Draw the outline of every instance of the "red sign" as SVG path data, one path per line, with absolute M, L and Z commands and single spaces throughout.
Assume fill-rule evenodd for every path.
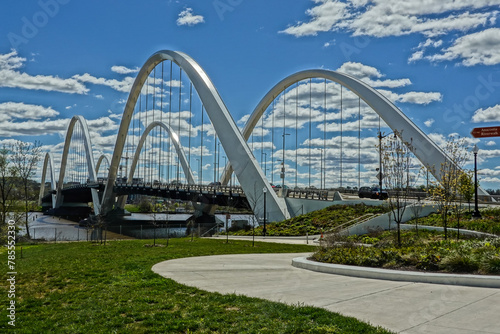
M 475 138 L 492 137 L 499 137 L 500 135 L 500 126 L 497 126 L 493 127 L 487 127 L 475 128 L 471 131 L 471 135 Z

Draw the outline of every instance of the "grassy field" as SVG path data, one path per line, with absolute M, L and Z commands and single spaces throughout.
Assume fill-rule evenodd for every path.
M 168 247 L 146 247 L 147 241 L 119 241 L 109 242 L 105 245 L 86 243 L 74 243 L 23 245 L 23 259 L 18 248 L 16 263 L 17 276 L 16 289 L 16 333 L 387 333 L 382 329 L 372 327 L 355 319 L 341 316 L 318 308 L 287 305 L 234 295 L 224 295 L 206 292 L 178 284 L 172 280 L 163 278 L 151 271 L 152 265 L 165 260 L 184 257 L 221 254 L 298 252 L 311 251 L 311 246 L 258 243 L 253 248 L 249 242 L 231 241 L 228 245 L 221 240 L 185 239 L 172 239 Z M 0 308 L 1 330 L 8 329 L 6 307 Z M 1 289 L 5 307 L 7 293 L 6 285 L 2 284 Z M 7 257 L 6 251 L 2 248 L 0 256 Z

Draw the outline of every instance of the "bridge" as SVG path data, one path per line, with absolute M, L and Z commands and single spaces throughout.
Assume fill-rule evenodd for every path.
M 411 142 L 415 157 L 414 170 L 423 165 L 436 180 L 441 181 L 440 165 L 451 160 L 437 145 L 389 100 L 374 88 L 348 74 L 320 69 L 300 71 L 285 78 L 272 87 L 247 117 L 236 122 L 207 74 L 197 62 L 185 53 L 165 50 L 153 54 L 143 65 L 134 82 L 123 112 L 111 155 L 92 143 L 91 130 L 83 116 L 73 116 L 68 127 L 62 152 L 48 152 L 44 160 L 39 201 L 55 215 L 76 210 L 90 211 L 88 203 L 92 203 L 92 214 L 106 218 L 123 215 L 127 197 L 133 194 L 141 194 L 193 202 L 197 210 L 210 214 L 217 205 L 250 208 L 259 219 L 278 221 L 332 204 L 335 191 L 376 183 L 379 155 L 377 147 L 384 133 L 397 132 L 402 142 Z M 60 160 L 58 171 L 54 163 Z

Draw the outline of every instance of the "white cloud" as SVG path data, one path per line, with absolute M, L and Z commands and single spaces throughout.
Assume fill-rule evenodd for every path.
M 445 34 L 451 31 L 467 31 L 495 20 L 498 13 L 489 7 L 500 3 L 498 0 L 467 0 L 455 1 L 427 0 L 423 5 L 421 1 L 379 0 L 367 1 L 347 0 L 343 1 L 337 0 L 312 0 L 316 4 L 305 12 L 311 19 L 307 22 L 299 22 L 295 25 L 287 28 L 280 32 L 298 37 L 315 35 L 319 32 L 342 30 L 350 31 L 354 35 L 364 35 L 377 37 L 396 36 L 418 33 L 427 36 L 435 36 Z
M 486 144 L 486 146 L 495 146 L 496 144 L 496 142 L 494 141 L 488 141 Z
M 26 60 L 26 58 L 19 57 L 17 53 L 17 51 L 13 50 L 9 53 L 5 54 L 0 54 L 0 69 L 3 70 L 13 70 L 21 68 L 24 64 Z
M 204 17 L 200 15 L 193 15 L 193 9 L 191 8 L 187 8 L 181 12 L 177 20 L 177 25 L 180 26 L 186 25 L 191 26 L 193 26 L 197 24 L 204 23 Z
M 89 91 L 84 85 L 73 79 L 63 79 L 56 76 L 52 76 L 38 75 L 34 76 L 18 71 L 23 66 L 26 59 L 17 56 L 17 51 L 13 51 L 7 54 L 0 54 L 0 87 L 19 88 L 33 90 L 55 91 L 69 93 L 85 94 Z
M 477 109 L 472 117 L 472 122 L 474 123 L 487 122 L 496 122 L 500 121 L 500 105 L 495 105 L 495 106 L 487 108 L 488 109 Z
M 486 28 L 494 24 L 500 12 L 491 8 L 500 5 L 500 0 L 463 0 L 455 1 L 427 0 L 423 3 L 417 0 L 410 0 L 406 1 L 396 0 L 312 0 L 314 5 L 305 12 L 310 19 L 306 22 L 299 22 L 279 32 L 299 37 L 314 36 L 321 32 L 331 32 L 338 31 L 347 32 L 354 36 L 386 37 L 416 34 L 427 37 L 426 42 L 421 42 L 409 59 L 409 63 L 423 59 L 440 60 L 462 58 L 465 65 L 469 66 L 477 64 L 495 64 L 499 62 L 498 46 L 500 38 L 493 28 L 474 34 L 471 39 L 466 36 L 460 37 L 473 29 Z M 443 40 L 436 40 L 437 36 L 447 35 L 452 33 L 456 34 L 451 38 L 457 38 L 453 46 L 445 50 L 445 53 L 428 57 L 424 56 L 426 48 L 440 48 L 443 44 Z M 476 48 L 474 44 L 478 38 L 488 39 L 493 46 L 490 50 L 483 42 Z M 474 36 L 478 34 L 483 34 L 483 36 Z
M 324 32 L 333 30 L 335 26 L 350 16 L 347 9 L 347 4 L 338 1 L 320 0 L 314 0 L 315 3 L 320 3 L 320 4 L 306 11 L 306 14 L 311 17 L 310 21 L 305 23 L 303 22 L 298 22 L 295 26 L 291 26 L 279 32 L 292 35 L 296 37 L 309 36 L 315 36 L 319 32 Z
M 431 118 L 431 119 L 426 120 L 424 123 L 427 127 L 430 127 L 434 124 L 435 120 Z
M 0 122 L 0 137 L 10 137 L 23 135 L 34 136 L 38 136 L 57 133 L 61 134 L 65 133 L 67 127 L 68 121 L 67 119 L 59 119 L 55 120 L 46 120 L 42 121 L 30 120 L 22 122 L 11 122 L 13 121 Z
M 114 72 L 120 74 L 128 74 L 135 73 L 139 72 L 140 69 L 137 67 L 133 69 L 128 68 L 124 66 L 112 66 L 111 69 Z
M 394 102 L 410 103 L 417 104 L 425 105 L 434 102 L 442 100 L 442 94 L 438 92 L 409 92 L 401 94 L 398 94 L 391 91 L 383 90 L 379 89 L 378 91 L 382 93 L 386 97 L 390 100 Z
M 345 62 L 337 71 L 351 75 L 363 81 L 373 87 L 384 87 L 393 88 L 406 86 L 411 84 L 411 80 L 406 78 L 393 80 L 388 79 L 386 80 L 374 80 L 371 78 L 381 78 L 385 76 L 377 69 L 371 66 L 370 66 L 355 62 Z
M 23 103 L 10 102 L 0 103 L 0 121 L 3 121 L 15 119 L 32 119 L 34 120 L 44 118 L 48 118 L 53 117 L 59 115 L 59 113 L 50 107 L 45 107 L 38 105 L 27 104 Z
M 480 64 L 487 65 L 494 65 L 500 63 L 500 28 L 491 28 L 479 32 L 466 35 L 457 39 L 452 46 L 444 50 L 444 53 L 426 57 L 432 61 L 438 61 L 460 59 L 465 66 L 471 66 Z
M 88 83 L 107 86 L 111 88 L 120 92 L 128 92 L 130 91 L 134 81 L 134 78 L 130 77 L 126 77 L 122 80 L 110 79 L 102 78 L 98 78 L 87 73 L 81 75 L 76 75 L 72 77 L 79 82 Z

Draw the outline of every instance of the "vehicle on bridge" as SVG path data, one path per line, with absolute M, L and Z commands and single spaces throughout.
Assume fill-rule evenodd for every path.
M 383 190 L 381 190 L 377 187 L 361 187 L 358 192 L 359 199 L 360 198 L 383 199 L 382 200 L 388 199 L 389 196 L 387 191 Z

